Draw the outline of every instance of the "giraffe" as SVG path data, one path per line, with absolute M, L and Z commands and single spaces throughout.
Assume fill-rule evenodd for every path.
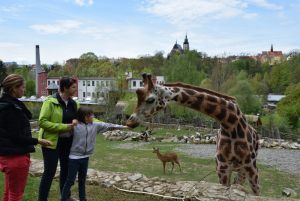
M 137 126 L 146 119 L 151 117 L 161 110 L 165 108 L 169 102 L 174 102 L 185 107 L 189 107 L 213 118 L 220 123 L 220 128 L 217 135 L 215 160 L 216 158 L 216 169 L 220 184 L 231 186 L 231 175 L 233 171 L 238 173 L 233 183 L 242 185 L 247 178 L 254 194 L 259 195 L 258 169 L 256 165 L 256 161 L 258 148 L 258 136 L 256 131 L 252 126 L 248 124 L 244 114 L 240 110 L 235 98 L 206 89 L 182 83 L 173 83 L 161 85 L 154 85 L 150 75 L 143 74 L 144 87 L 136 90 L 137 96 L 137 105 L 134 111 L 128 119 L 126 123 L 127 126 L 133 128 Z

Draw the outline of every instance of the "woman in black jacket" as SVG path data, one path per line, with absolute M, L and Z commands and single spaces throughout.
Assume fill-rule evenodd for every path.
M 24 79 L 20 75 L 12 74 L 5 78 L 1 84 L 1 88 L 3 89 L 3 94 L 0 100 L 0 169 L 5 175 L 5 185 L 2 198 L 2 201 L 21 201 L 24 192 L 30 165 L 30 153 L 35 151 L 34 145 L 39 144 L 46 146 L 52 144 L 48 140 L 32 138 L 31 130 L 29 120 L 32 116 L 31 113 L 22 102 L 17 99 L 24 95 L 25 87 Z

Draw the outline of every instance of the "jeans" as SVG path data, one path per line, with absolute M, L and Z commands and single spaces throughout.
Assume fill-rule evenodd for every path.
M 38 200 L 41 201 L 46 201 L 48 200 L 48 196 L 52 182 L 56 172 L 58 161 L 59 159 L 60 163 L 60 174 L 59 181 L 60 191 L 62 194 L 63 187 L 65 183 L 67 177 L 68 169 L 68 159 L 72 142 L 72 137 L 68 138 L 60 138 L 58 139 L 57 148 L 53 149 L 42 147 L 42 150 L 44 162 L 44 171 L 41 180 L 39 188 L 39 193 Z
M 29 154 L 24 154 L 26 155 L 10 156 L 0 156 L 0 170 L 5 173 L 4 189 L 3 194 L 2 201 L 21 201 L 23 196 L 24 191 L 28 175 L 30 163 L 30 158 Z
M 85 157 L 87 158 L 77 159 L 69 159 L 68 170 L 68 175 L 65 183 L 63 189 L 62 194 L 61 201 L 67 201 L 68 198 L 70 193 L 70 190 L 76 179 L 77 173 L 78 171 L 78 187 L 79 197 L 80 201 L 86 201 L 86 197 L 85 184 L 88 166 L 89 157 Z

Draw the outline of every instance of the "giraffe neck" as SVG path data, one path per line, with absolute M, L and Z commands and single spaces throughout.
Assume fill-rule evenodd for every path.
M 181 87 L 162 87 L 160 92 L 161 96 L 161 100 L 166 101 L 166 104 L 174 100 L 178 104 L 187 107 L 191 108 L 207 115 L 213 118 L 219 122 L 224 130 L 231 131 L 235 128 L 238 123 L 241 113 L 239 108 L 236 103 L 232 100 L 228 100 L 225 96 L 220 98 L 218 95 L 214 94 L 204 91 L 198 91 L 194 89 Z

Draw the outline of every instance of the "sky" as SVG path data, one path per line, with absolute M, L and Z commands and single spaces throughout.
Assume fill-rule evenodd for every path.
M 205 53 L 209 56 L 254 55 L 270 49 L 272 43 L 275 51 L 279 50 L 287 53 L 293 50 L 300 50 L 300 0 L 46 0 L 0 0 L 0 60 L 6 62 L 15 61 L 19 64 L 35 64 L 35 46 L 40 45 L 41 64 L 63 63 L 70 58 L 79 58 L 83 53 L 92 52 L 99 56 L 105 56 L 111 58 L 136 58 L 147 55 L 153 55 L 160 51 L 166 56 L 171 50 L 176 41 L 182 46 L 186 33 L 190 44 L 190 49 Z

